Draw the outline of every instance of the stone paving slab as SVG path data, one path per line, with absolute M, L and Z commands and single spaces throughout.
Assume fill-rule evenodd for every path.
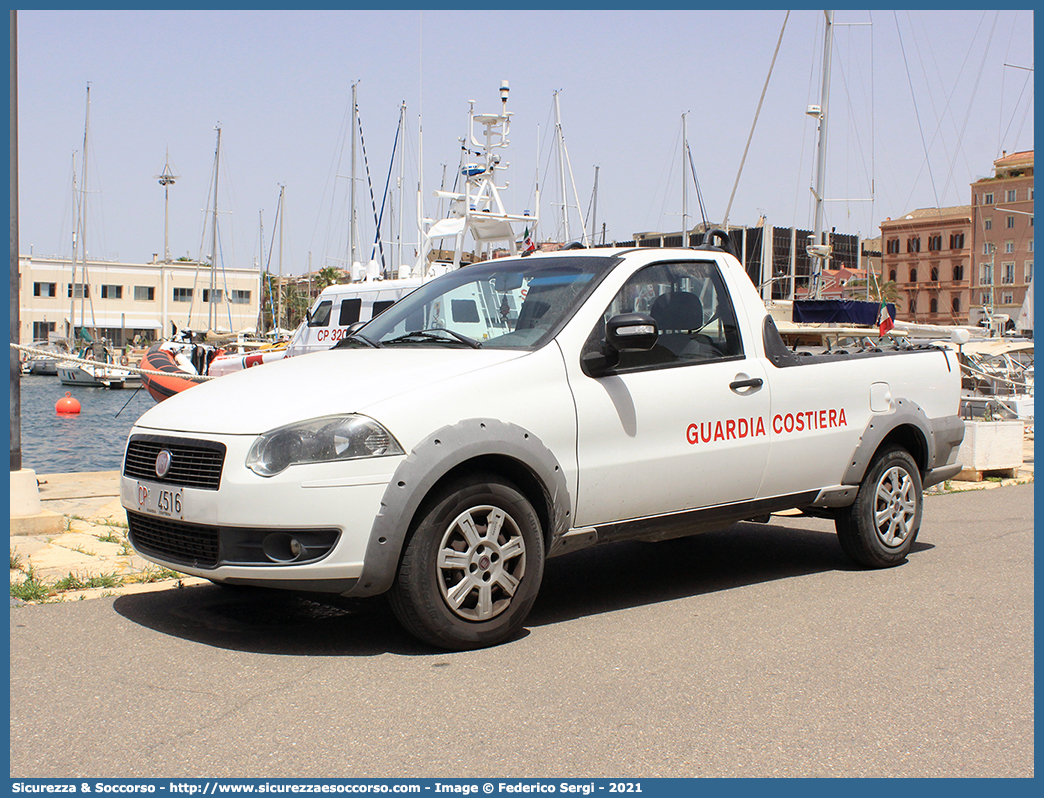
M 68 499 L 110 497 L 119 497 L 119 470 L 111 471 L 79 472 L 37 475 L 41 501 Z

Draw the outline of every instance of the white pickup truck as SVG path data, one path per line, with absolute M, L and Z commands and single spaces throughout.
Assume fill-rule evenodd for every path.
M 538 595 L 545 559 L 598 543 L 626 539 L 659 540 L 711 530 L 793 508 L 834 518 L 843 552 L 865 567 L 886 567 L 903 561 L 917 536 L 922 517 L 922 488 L 953 476 L 964 426 L 958 416 L 960 370 L 952 352 L 932 347 L 890 352 L 799 356 L 786 348 L 741 264 L 724 249 L 707 245 L 697 249 L 574 250 L 478 263 L 428 282 L 330 349 L 229 375 L 173 397 L 144 413 L 130 433 L 120 484 L 132 545 L 142 556 L 167 567 L 222 583 L 361 596 L 388 593 L 396 616 L 411 633 L 440 648 L 463 649 L 497 644 L 517 634 Z

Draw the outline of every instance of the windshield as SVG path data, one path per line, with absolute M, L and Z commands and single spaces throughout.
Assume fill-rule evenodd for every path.
M 375 346 L 423 345 L 468 346 L 487 348 L 536 348 L 552 338 L 561 328 L 581 302 L 618 260 L 614 257 L 536 257 L 497 260 L 460 268 L 423 285 L 362 328 L 357 335 Z

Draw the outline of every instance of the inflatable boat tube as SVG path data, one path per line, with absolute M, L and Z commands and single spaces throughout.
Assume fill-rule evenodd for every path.
M 160 375 L 142 373 L 141 378 L 142 384 L 156 401 L 160 402 L 198 383 L 188 378 L 189 374 L 176 362 L 172 353 L 160 348 L 161 344 L 156 344 L 151 347 L 141 361 L 141 368 L 152 371 L 164 372 Z

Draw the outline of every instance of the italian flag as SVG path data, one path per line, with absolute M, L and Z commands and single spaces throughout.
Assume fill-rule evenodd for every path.
M 523 236 L 523 251 L 527 252 L 535 250 L 535 244 L 532 240 L 528 225 L 525 229 Z
M 894 327 L 894 323 L 888 311 L 887 303 L 882 298 L 882 300 L 877 321 L 879 328 L 879 337 L 883 337 L 886 333 Z

